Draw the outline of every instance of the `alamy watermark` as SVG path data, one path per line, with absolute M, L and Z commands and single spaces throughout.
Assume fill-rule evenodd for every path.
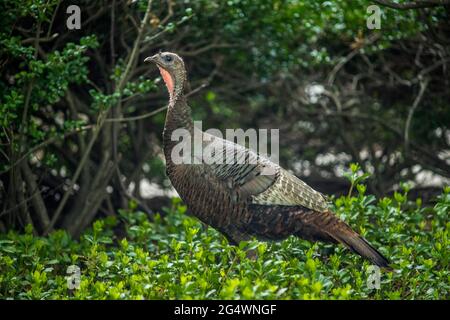
M 366 272 L 368 275 L 366 283 L 368 288 L 368 289 L 372 290 L 375 289 L 379 290 L 380 288 L 380 282 L 381 274 L 380 269 L 377 265 L 372 265 L 367 268 Z
M 66 12 L 66 13 L 71 15 L 66 19 L 66 25 L 69 30 L 72 30 L 77 29 L 77 30 L 81 29 L 81 10 L 79 6 L 75 5 L 71 5 L 67 7 Z
M 77 5 L 71 5 L 66 8 L 66 13 L 71 15 L 66 19 L 66 25 L 69 30 L 77 30 L 81 29 L 81 8 Z M 371 30 L 376 29 L 381 29 L 381 9 L 377 4 L 368 6 L 366 11 L 369 15 L 366 20 L 366 24 L 367 28 Z
M 171 137 L 171 141 L 176 143 L 171 152 L 171 160 L 176 164 L 255 164 L 259 163 L 259 158 L 256 154 L 268 159 L 274 163 L 279 163 L 279 129 L 248 129 L 244 131 L 243 129 L 225 129 L 225 141 L 221 130 L 212 128 L 202 132 L 202 121 L 194 121 L 194 130 L 190 130 L 183 128 L 179 128 L 173 131 Z M 244 151 L 243 148 L 247 148 L 255 152 L 252 154 Z M 268 175 L 273 173 L 268 171 L 263 173 Z M 270 155 L 268 151 L 270 144 Z M 235 143 L 241 147 L 236 146 Z
M 377 29 L 377 30 L 381 29 L 381 10 L 379 6 L 375 5 L 371 5 L 369 6 L 368 6 L 366 11 L 369 15 L 366 20 L 366 25 L 369 30 Z
M 72 265 L 68 266 L 66 271 L 67 277 L 66 277 L 68 289 L 72 290 L 81 288 L 80 287 L 81 279 L 81 272 L 80 268 L 76 265 Z

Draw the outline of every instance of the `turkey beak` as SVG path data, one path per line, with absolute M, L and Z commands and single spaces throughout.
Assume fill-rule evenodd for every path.
M 149 63 L 149 62 L 156 63 L 158 62 L 158 54 L 155 55 L 151 56 L 150 56 L 144 59 L 144 62 Z

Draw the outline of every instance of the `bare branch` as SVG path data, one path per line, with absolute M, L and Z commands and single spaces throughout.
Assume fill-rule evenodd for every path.
M 421 101 L 424 93 L 428 85 L 429 81 L 430 80 L 426 79 L 420 82 L 420 89 L 418 94 L 414 101 L 412 106 L 410 110 L 409 111 L 405 126 L 404 135 L 405 153 L 409 152 L 408 151 L 409 143 L 409 134 L 411 122 L 414 113 Z
M 345 57 L 338 63 L 336 64 L 328 76 L 327 83 L 328 85 L 332 85 L 338 72 L 342 69 L 342 67 L 346 64 L 357 55 L 363 47 L 371 44 L 378 40 L 381 36 L 381 35 L 377 33 L 372 35 L 366 39 L 364 40 L 363 44 L 359 46 L 355 49 L 353 50 Z
M 98 124 L 94 127 L 93 135 L 86 148 L 85 152 L 82 157 L 78 166 L 72 178 L 69 183 L 68 187 L 61 200 L 47 228 L 44 232 L 44 235 L 48 234 L 52 230 L 62 211 L 72 191 L 74 186 L 80 175 L 84 166 L 86 163 L 91 150 L 98 136 L 104 121 L 105 114 L 103 111 L 99 116 Z
M 427 8 L 435 7 L 439 6 L 450 5 L 450 0 L 416 0 L 407 2 L 399 3 L 388 0 L 373 0 L 374 2 L 387 7 L 395 9 L 404 10 L 412 9 Z
M 47 210 L 37 183 L 35 178 L 31 170 L 26 161 L 23 161 L 21 167 L 23 176 L 26 183 L 29 195 L 32 196 L 31 201 L 38 219 L 43 230 L 45 230 L 50 222 Z
M 55 136 L 48 139 L 31 148 L 11 165 L 6 169 L 0 172 L 0 176 L 1 175 L 9 171 L 18 165 L 33 153 L 40 149 L 45 147 L 60 140 L 63 140 L 68 137 L 74 134 L 78 133 L 82 131 L 89 130 L 94 128 L 94 125 L 88 125 L 81 128 L 78 128 L 72 131 L 65 133 L 62 137 L 58 136 Z

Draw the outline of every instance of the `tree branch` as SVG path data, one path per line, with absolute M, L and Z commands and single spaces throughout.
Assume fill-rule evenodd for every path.
M 418 0 L 400 3 L 395 2 L 388 0 L 372 0 L 376 3 L 390 8 L 402 10 L 415 9 L 424 8 L 428 8 L 447 5 L 450 5 L 450 0 Z
M 413 116 L 414 113 L 421 101 L 425 91 L 428 85 L 429 81 L 430 80 L 426 79 L 421 81 L 420 82 L 420 89 L 418 94 L 414 101 L 412 106 L 408 113 L 407 119 L 405 124 L 404 135 L 404 139 L 405 153 L 407 153 L 409 148 L 409 136 L 410 127 Z
M 45 230 L 50 222 L 47 210 L 37 183 L 35 178 L 29 166 L 28 165 L 27 161 L 23 161 L 21 167 L 22 173 L 25 181 L 27 185 L 28 193 L 32 197 L 31 202 L 40 224 L 43 230 Z
M 44 232 L 44 235 L 46 235 L 52 230 L 62 211 L 73 189 L 73 187 L 78 179 L 81 173 L 83 168 L 86 163 L 91 150 L 98 136 L 104 121 L 105 112 L 100 113 L 98 123 L 94 129 L 92 138 L 86 148 L 86 150 L 82 157 L 78 166 L 72 178 L 69 183 L 68 187 L 61 200 L 47 228 Z

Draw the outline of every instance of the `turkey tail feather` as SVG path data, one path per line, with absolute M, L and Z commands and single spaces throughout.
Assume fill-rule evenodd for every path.
M 310 241 L 319 241 L 333 243 L 341 243 L 355 253 L 369 260 L 377 266 L 391 270 L 388 259 L 385 257 L 347 224 L 330 211 L 317 211 L 300 206 L 265 205 L 251 204 L 248 211 L 252 213 L 250 221 L 246 225 L 246 231 L 262 239 L 274 240 L 287 238 L 289 235 L 293 234 L 298 237 Z
M 349 226 L 345 225 L 347 230 L 344 231 L 337 229 L 336 232 L 329 232 L 330 236 L 332 237 L 352 251 L 357 254 L 367 259 L 376 265 L 380 267 L 392 270 L 389 264 L 390 264 L 389 260 L 385 257 L 376 249 L 365 239 L 357 233 L 352 230 Z
M 329 242 L 337 242 L 342 244 L 355 253 L 367 259 L 379 267 L 385 268 L 388 270 L 392 270 L 389 266 L 389 260 L 385 257 L 366 240 L 356 232 L 346 223 L 329 211 L 323 212 L 311 212 L 308 214 L 299 214 L 300 222 L 302 226 L 297 235 L 303 238 Z

